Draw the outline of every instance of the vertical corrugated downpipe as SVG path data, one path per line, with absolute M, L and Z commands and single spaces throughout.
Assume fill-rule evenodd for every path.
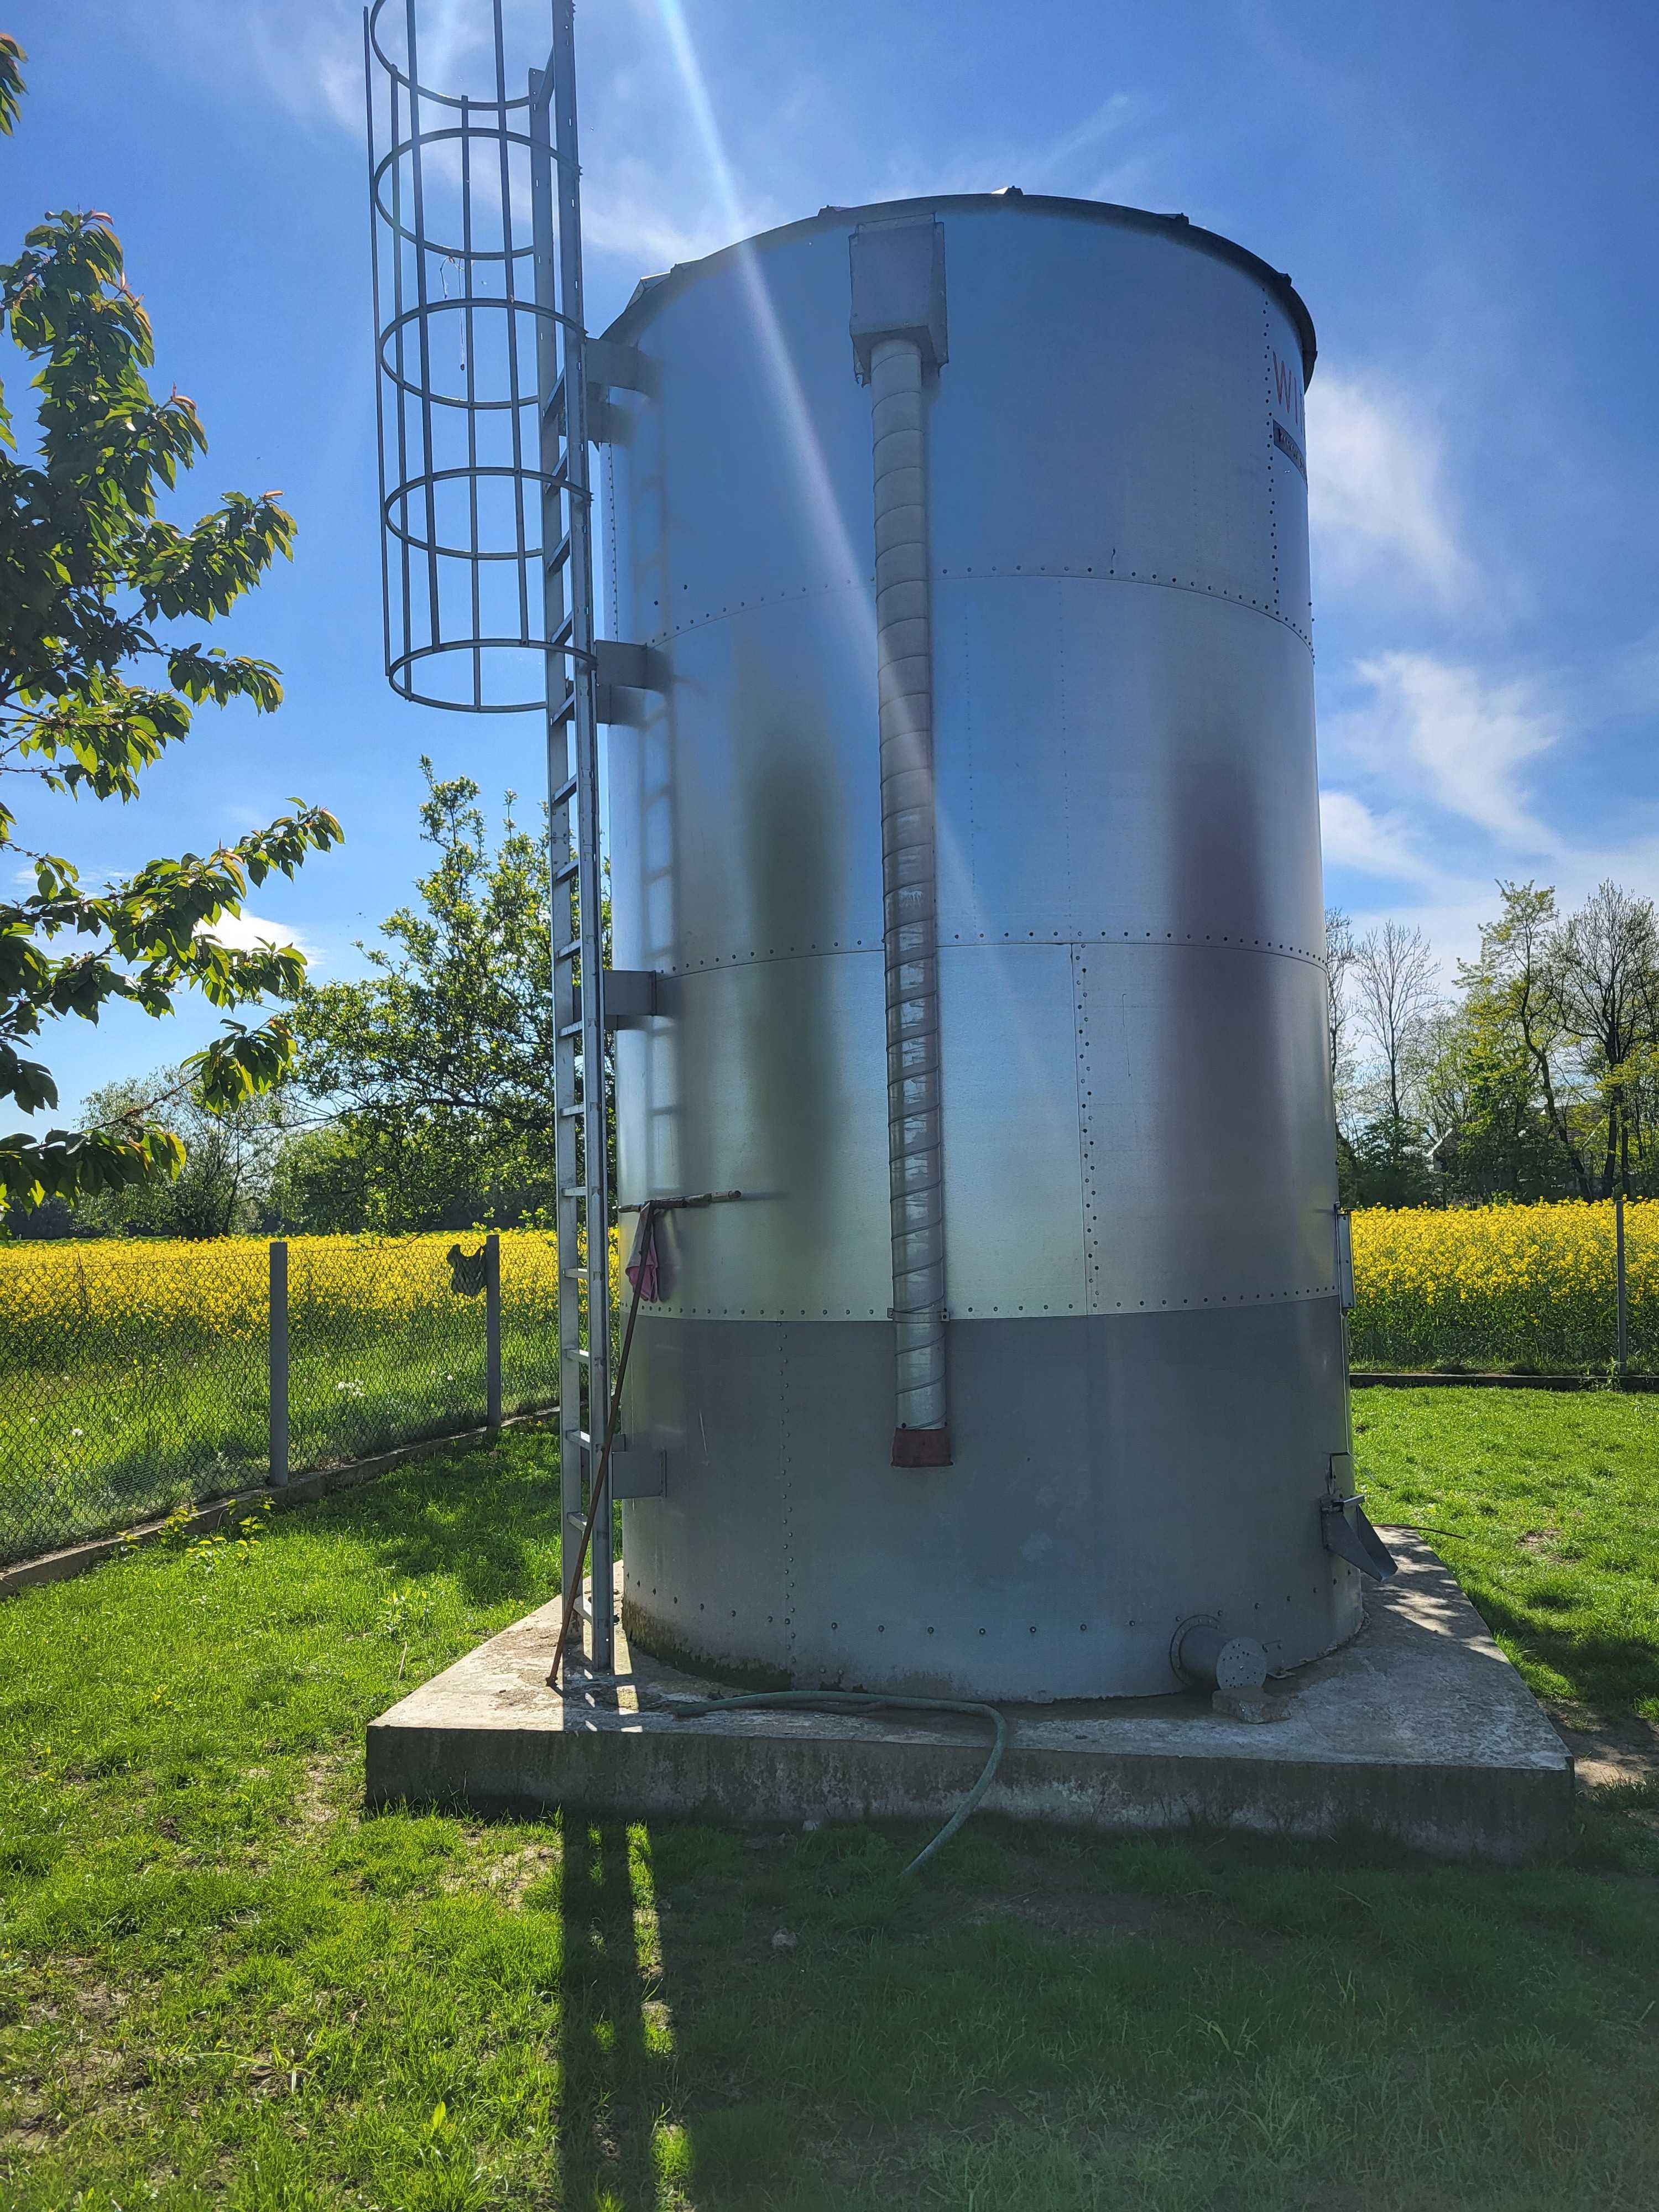
M 951 1462 L 945 1367 L 944 1218 L 927 459 L 922 350 L 909 337 L 883 337 L 869 351 L 872 426 L 893 1306 L 896 1340 L 896 1409 L 892 1463 L 900 1467 L 944 1466 Z

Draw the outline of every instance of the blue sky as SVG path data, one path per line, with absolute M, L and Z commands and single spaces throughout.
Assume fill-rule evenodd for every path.
M 1646 4 L 1417 0 L 1317 7 L 978 0 L 586 0 L 579 13 L 590 324 L 601 328 L 641 275 L 826 204 L 1014 185 L 1182 211 L 1289 270 L 1315 315 L 1322 351 L 1307 409 L 1328 892 L 1364 923 L 1388 913 L 1423 924 L 1447 963 L 1472 950 L 1498 876 L 1538 878 L 1576 901 L 1604 874 L 1659 894 L 1658 319 L 1655 310 L 1659 11 Z M 533 795 L 540 779 L 535 722 L 442 715 L 397 702 L 381 678 L 359 13 L 349 0 L 17 0 L 0 15 L 30 52 L 21 130 L 0 149 L 6 240 L 47 207 L 94 206 L 111 213 L 158 331 L 157 376 L 197 398 L 212 443 L 182 502 L 199 511 L 224 489 L 281 487 L 301 526 L 296 559 L 221 630 L 282 665 L 289 700 L 274 720 L 210 713 L 134 809 L 82 805 L 57 840 L 93 872 L 234 836 L 303 795 L 341 815 L 348 844 L 255 900 L 256 913 L 337 974 L 407 889 L 417 864 L 418 758 Z M 162 1029 L 139 1018 L 62 1026 L 46 1042 L 69 1106 L 93 1082 L 142 1071 L 202 1042 L 212 1019 L 193 1013 Z M 462 70 L 482 0 L 422 0 Z M 544 5 L 511 0 L 512 28 L 526 65 L 545 42 Z M 0 354 L 15 410 L 17 363 Z

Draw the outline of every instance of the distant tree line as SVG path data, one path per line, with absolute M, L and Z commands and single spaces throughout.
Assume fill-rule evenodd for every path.
M 1327 914 L 1329 1042 L 1337 1105 L 1340 1184 L 1347 1204 L 1398 1206 L 1567 1197 L 1607 1199 L 1620 1186 L 1634 1195 L 1659 1191 L 1659 925 L 1652 902 L 1607 881 L 1574 913 L 1560 914 L 1553 889 L 1500 882 L 1498 914 L 1481 928 L 1478 957 L 1456 964 L 1449 990 L 1424 932 L 1389 920 L 1358 936 L 1340 909 Z

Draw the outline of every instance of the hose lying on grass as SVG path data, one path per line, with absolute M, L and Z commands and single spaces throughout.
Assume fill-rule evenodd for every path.
M 788 1707 L 828 1712 L 872 1712 L 886 1710 L 961 1713 L 989 1720 L 994 1732 L 990 1752 L 981 1772 L 944 1826 L 902 1870 L 903 1876 L 911 1875 L 932 1858 L 958 1830 L 985 1796 L 995 1776 L 1006 1747 L 1007 1730 L 1003 1716 L 994 1706 L 981 1702 L 919 1697 L 899 1697 L 877 1692 L 815 1691 L 781 1691 L 699 1698 L 664 1692 L 652 1702 L 677 1718 L 694 1718 L 735 1710 Z

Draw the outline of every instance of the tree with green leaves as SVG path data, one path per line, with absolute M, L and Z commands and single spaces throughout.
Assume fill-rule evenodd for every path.
M 176 1069 L 164 1069 L 145 1078 L 114 1082 L 92 1092 L 85 1103 L 88 1114 L 99 1126 L 118 1126 L 159 1095 L 178 1098 L 169 1119 L 185 1149 L 184 1164 L 177 1177 L 153 1176 L 140 1183 L 106 1188 L 82 1200 L 74 1212 L 76 1230 L 201 1240 L 252 1231 L 269 1215 L 276 1159 L 295 1125 L 293 1103 L 286 1088 L 257 1094 L 217 1112 L 204 1107 Z
M 64 212 L 30 229 L 18 258 L 0 267 L 0 315 L 16 349 L 36 363 L 37 437 L 25 456 L 0 405 L 0 776 L 25 779 L 39 796 L 133 800 L 145 771 L 188 734 L 196 706 L 241 700 L 266 714 L 283 696 L 270 663 L 207 647 L 191 628 L 225 615 L 291 547 L 295 525 L 275 495 L 234 494 L 187 530 L 160 516 L 156 503 L 207 447 L 195 404 L 176 391 L 157 401 L 143 377 L 155 356 L 149 318 L 126 282 L 122 248 L 106 216 Z M 222 1034 L 183 1066 L 172 1095 L 144 1098 L 88 1128 L 0 1136 L 0 1192 L 27 1204 L 50 1194 L 70 1199 L 180 1171 L 185 1149 L 165 1110 L 186 1091 L 210 1109 L 231 1108 L 280 1080 L 292 1054 L 292 1030 L 280 1012 L 251 1024 L 228 1017 L 267 997 L 290 998 L 303 984 L 304 959 L 293 946 L 231 947 L 213 933 L 215 924 L 239 914 L 248 889 L 339 841 L 339 824 L 323 809 L 307 806 L 209 854 L 153 860 L 127 878 L 88 889 L 68 858 L 20 843 L 16 810 L 0 800 L 0 864 L 14 879 L 17 858 L 32 866 L 34 890 L 26 898 L 0 897 L 0 1097 L 29 1115 L 58 1103 L 50 1068 L 24 1051 L 47 1022 L 70 1017 L 93 1021 L 115 1000 L 164 1017 L 184 991 L 198 990 L 228 1015 Z M 15 40 L 0 33 L 0 132 L 9 134 L 19 113 L 24 57 Z
M 550 908 L 545 844 L 513 818 L 511 793 L 499 839 L 493 842 L 471 778 L 439 779 L 423 758 L 428 795 L 421 808 L 422 835 L 436 858 L 416 884 L 416 897 L 380 925 L 384 944 L 367 949 L 370 974 L 308 988 L 295 1006 L 298 1081 L 336 1115 L 331 1135 L 303 1138 L 279 1168 L 278 1183 L 307 1224 L 359 1225 L 339 1218 L 338 1208 L 361 1202 L 368 1226 L 463 1226 L 484 1218 L 509 1221 L 554 1204 L 554 1023 L 550 981 Z

